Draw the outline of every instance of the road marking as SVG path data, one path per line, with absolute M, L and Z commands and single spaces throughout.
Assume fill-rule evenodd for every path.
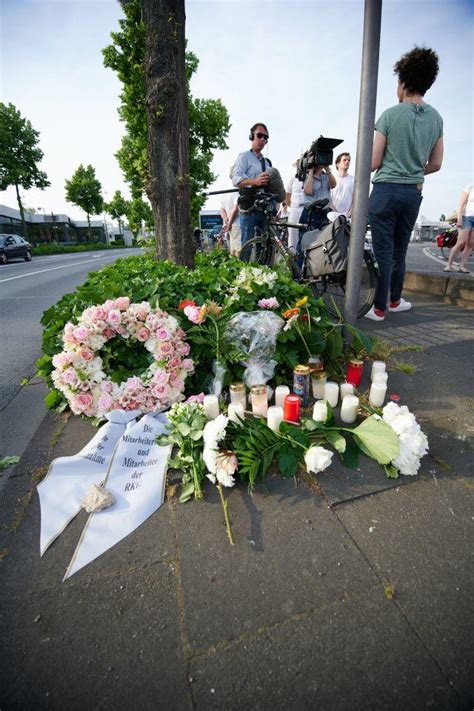
M 426 247 L 422 249 L 422 252 L 429 258 L 439 263 L 444 264 L 446 263 L 446 260 L 431 253 L 430 248 Z
M 95 256 L 83 261 L 79 262 L 75 262 L 65 265 L 58 266 L 33 272 L 4 279 L 0 279 L 0 283 L 8 282 L 9 281 L 31 276 L 50 271 L 67 268 L 83 264 L 90 264 L 92 260 L 96 260 L 100 258 Z M 104 260 L 111 259 L 117 259 L 118 256 L 114 255 L 109 257 L 104 257 Z

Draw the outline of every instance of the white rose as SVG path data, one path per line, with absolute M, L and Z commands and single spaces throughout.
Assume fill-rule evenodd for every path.
M 317 473 L 325 469 L 330 466 L 333 455 L 333 453 L 321 446 L 312 446 L 306 453 L 304 458 L 307 470 L 310 473 Z

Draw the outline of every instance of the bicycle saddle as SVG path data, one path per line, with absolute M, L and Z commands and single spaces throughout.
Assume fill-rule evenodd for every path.
M 305 206 L 307 210 L 310 210 L 315 208 L 318 209 L 324 209 L 325 207 L 329 205 L 329 200 L 326 198 L 322 199 L 317 199 L 306 205 Z

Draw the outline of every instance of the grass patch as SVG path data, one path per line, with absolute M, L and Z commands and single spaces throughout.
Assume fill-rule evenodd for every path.
M 419 370 L 417 366 L 409 362 L 393 360 L 393 367 L 398 370 L 408 375 L 412 375 Z
M 424 346 L 417 344 L 401 344 L 395 345 L 384 339 L 377 337 L 373 337 L 372 341 L 373 343 L 373 348 L 369 356 L 373 360 L 380 360 L 387 361 L 395 354 L 411 352 L 421 352 L 424 350 Z
M 68 245 L 50 244 L 33 247 L 32 251 L 34 256 L 38 256 L 59 254 L 83 252 L 102 250 L 106 250 L 123 249 L 129 247 L 123 244 L 113 244 L 91 243 L 92 244 Z M 134 248 L 136 245 L 132 245 Z

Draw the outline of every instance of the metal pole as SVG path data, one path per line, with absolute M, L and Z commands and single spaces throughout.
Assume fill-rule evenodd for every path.
M 347 324 L 356 325 L 363 259 L 364 241 L 367 226 L 368 200 L 370 181 L 372 151 L 377 89 L 380 35 L 382 0 L 365 0 L 363 45 L 359 111 L 354 198 L 351 227 L 351 235 L 346 288 L 344 316 Z

